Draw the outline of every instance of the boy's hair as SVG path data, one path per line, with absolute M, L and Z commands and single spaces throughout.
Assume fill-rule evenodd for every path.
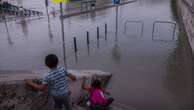
M 57 67 L 58 61 L 58 57 L 54 54 L 50 54 L 45 57 L 45 62 L 46 66 L 49 66 L 47 67 L 52 68 Z
M 100 80 L 97 79 L 93 80 L 91 87 L 92 86 L 94 88 L 102 89 L 101 88 L 101 84 Z

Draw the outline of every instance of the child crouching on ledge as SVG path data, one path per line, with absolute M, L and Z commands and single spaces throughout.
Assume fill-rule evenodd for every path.
M 65 68 L 63 67 L 57 67 L 58 63 L 58 57 L 56 55 L 52 54 L 49 55 L 47 55 L 45 59 L 45 63 L 48 68 L 50 68 L 50 72 L 45 76 L 44 76 L 42 80 L 43 80 L 41 84 L 36 83 L 31 80 L 27 79 L 25 79 L 26 84 L 37 90 L 44 90 L 49 88 L 50 91 L 55 103 L 54 108 L 55 106 L 55 110 L 62 110 L 63 104 L 65 108 L 65 110 L 72 110 L 70 102 L 70 84 L 69 79 L 76 81 L 76 77 L 72 74 L 67 72 Z

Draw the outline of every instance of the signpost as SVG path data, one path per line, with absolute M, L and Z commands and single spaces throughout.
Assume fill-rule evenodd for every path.
M 117 35 L 118 25 L 118 5 L 120 4 L 120 0 L 114 0 L 112 1 L 115 6 L 116 4 L 116 33 Z
M 69 4 L 69 0 L 52 0 L 52 2 L 60 5 L 60 17 L 59 17 L 61 21 L 61 25 L 62 35 L 63 51 L 63 56 L 64 60 L 63 58 L 64 62 L 64 65 L 67 70 L 66 56 L 66 52 L 65 41 L 64 26 L 63 17 L 62 19 L 63 15 L 63 3 L 67 4 L 68 2 Z M 47 4 L 45 0 L 46 7 L 48 4 L 48 2 Z
M 116 4 L 114 5 L 119 4 L 120 4 L 120 0 L 113 0 L 113 4 Z
M 60 6 L 60 12 L 61 16 L 60 14 L 61 25 L 62 35 L 63 46 L 63 50 L 64 62 L 65 67 L 67 70 L 66 57 L 66 52 L 65 41 L 64 28 L 64 24 L 62 16 L 63 16 L 63 6 L 61 1 Z
M 45 6 L 48 7 L 49 3 L 48 5 L 48 0 L 45 0 Z

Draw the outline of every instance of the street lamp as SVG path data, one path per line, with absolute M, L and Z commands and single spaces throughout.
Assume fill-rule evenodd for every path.
M 64 28 L 63 15 L 63 6 L 61 1 L 60 6 L 60 15 L 61 25 L 62 35 L 63 49 L 63 56 L 65 68 L 67 69 L 66 58 L 66 52 L 65 41 Z

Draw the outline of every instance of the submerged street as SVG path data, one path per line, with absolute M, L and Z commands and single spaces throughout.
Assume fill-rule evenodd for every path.
M 64 19 L 64 28 L 66 52 L 66 61 L 67 69 L 85 69 L 100 70 L 112 73 L 113 75 L 107 88 L 112 94 L 115 99 L 114 104 L 126 110 L 130 108 L 134 108 L 138 110 L 191 110 L 192 100 L 192 73 L 193 61 L 191 50 L 188 41 L 183 33 L 179 31 L 180 26 L 174 19 L 171 7 L 171 0 L 139 0 L 135 2 L 118 6 L 118 15 L 116 18 L 116 7 L 108 8 L 103 10 L 70 17 Z M 60 65 L 63 65 L 63 51 L 61 26 L 58 11 L 59 13 L 59 5 L 49 4 L 49 19 L 47 19 L 44 1 L 34 0 L 32 3 L 31 0 L 15 0 L 18 2 L 12 2 L 17 5 L 18 3 L 24 7 L 41 11 L 45 14 L 41 18 L 37 17 L 17 20 L 16 21 L 0 22 L 0 70 L 4 71 L 11 70 L 21 70 L 38 71 L 47 70 L 44 63 L 44 58 L 48 53 L 53 53 L 60 57 Z M 96 6 L 111 4 L 111 1 L 105 1 L 99 0 Z M 74 37 L 76 37 L 77 45 L 77 52 L 74 52 Z M 89 31 L 89 45 L 87 45 L 86 32 Z M 64 14 L 68 14 L 69 9 L 66 5 L 64 8 Z M 80 5 L 76 3 L 69 6 L 70 8 L 79 7 Z M 99 40 L 97 37 L 97 27 L 99 27 Z M 107 24 L 107 34 L 105 34 L 105 24 Z M 173 37 L 174 31 L 175 26 L 175 34 Z M 52 13 L 56 11 L 56 15 Z

